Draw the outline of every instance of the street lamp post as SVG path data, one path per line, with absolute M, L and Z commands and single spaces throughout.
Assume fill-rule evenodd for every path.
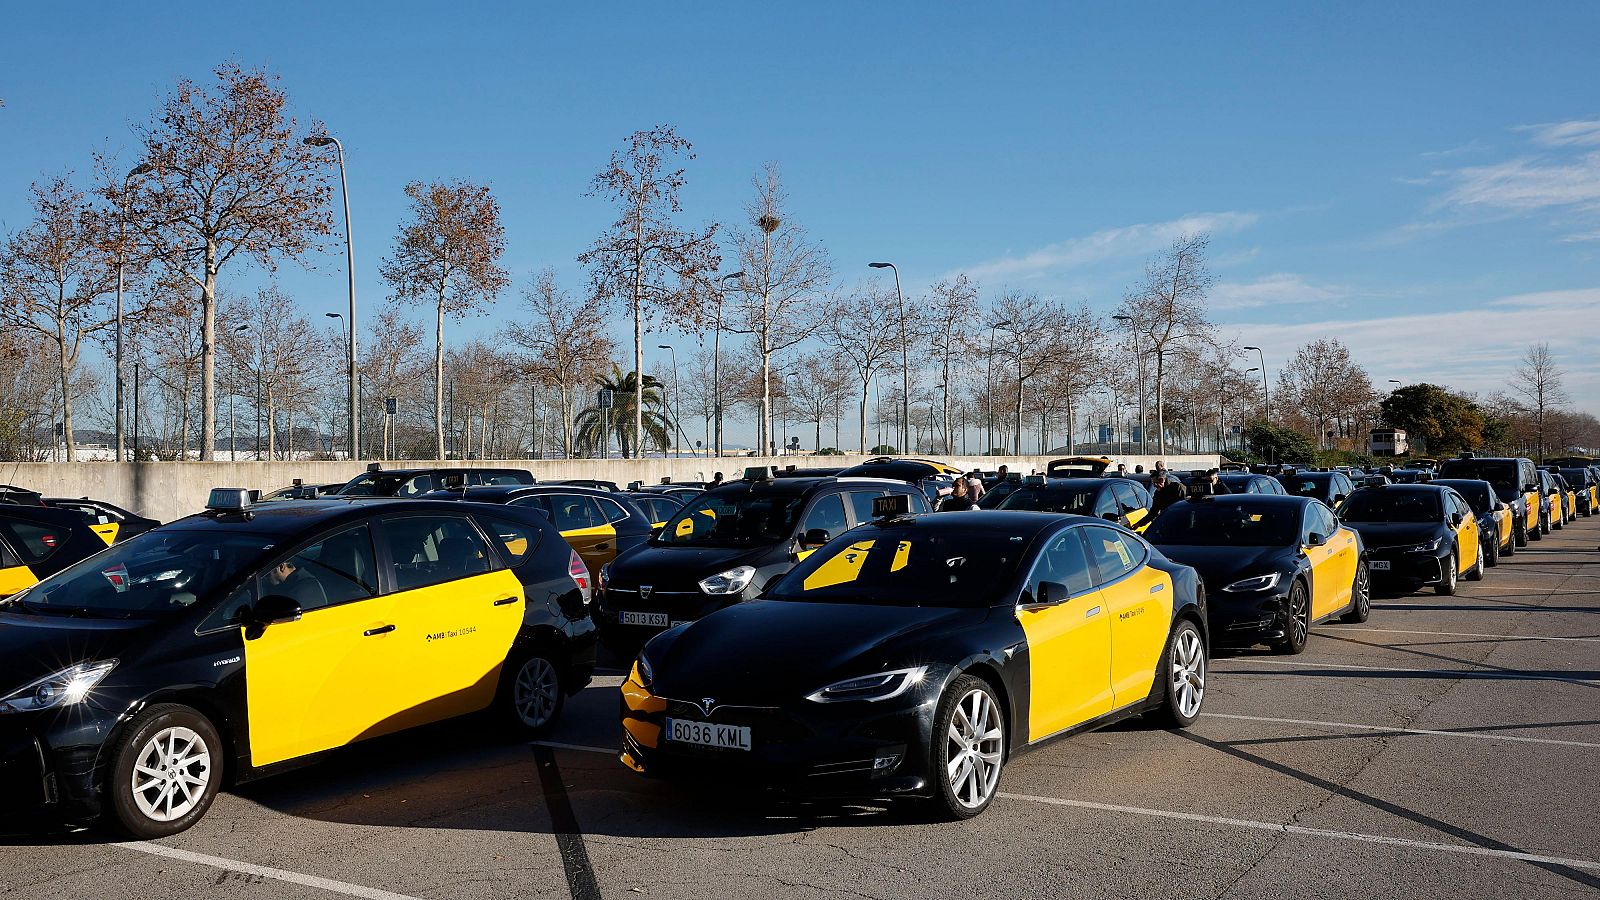
M 669 345 L 658 345 L 658 349 L 666 349 L 671 353 L 673 377 L 673 391 L 672 410 L 670 414 L 675 434 L 673 438 L 675 458 L 681 458 L 682 433 L 677 420 L 677 416 L 681 415 L 681 394 L 679 390 L 679 373 L 674 346 Z
M 1265 415 L 1269 425 L 1272 421 L 1267 371 L 1264 360 L 1264 354 L 1261 348 L 1256 346 L 1245 346 L 1243 350 L 1248 351 L 1253 350 L 1257 352 L 1262 376 L 1264 408 Z
M 347 366 L 350 372 L 354 374 L 354 367 L 349 365 L 349 359 L 348 355 L 349 349 L 352 345 L 347 336 L 344 317 L 341 313 L 329 312 L 324 316 L 340 321 L 341 337 L 341 343 L 345 344 L 347 352 Z M 352 393 L 350 399 L 352 409 L 356 408 L 356 393 Z M 354 421 L 353 414 L 350 418 L 350 422 Z M 331 452 L 331 435 L 330 437 L 330 456 Z M 349 444 L 347 435 L 347 447 Z M 351 456 L 352 461 L 355 456 Z
M 744 277 L 744 271 L 738 271 L 719 277 L 717 292 L 717 311 L 714 331 L 713 358 L 713 406 L 714 428 L 714 455 L 720 458 L 723 454 L 723 419 L 720 386 L 720 336 L 722 323 L 725 289 L 722 285 L 730 280 Z
M 336 157 L 340 173 L 346 235 L 348 296 L 347 368 L 348 382 L 348 442 L 349 460 L 359 459 L 359 447 L 358 396 L 357 392 L 356 301 L 350 209 L 343 147 L 341 142 L 333 136 L 324 134 L 304 138 L 304 144 L 318 147 L 333 146 L 336 151 Z
M 986 362 L 986 396 L 985 401 L 986 423 L 986 440 L 988 445 L 984 449 L 984 455 L 990 454 L 994 447 L 993 382 L 993 360 L 995 331 L 1000 328 L 1008 328 L 1011 324 L 1011 320 L 1000 320 L 990 324 L 990 332 Z
M 121 201 L 118 205 L 119 235 L 117 249 L 116 323 L 115 347 L 114 402 L 115 460 L 120 463 L 125 457 L 124 396 L 124 272 L 127 253 L 126 240 L 126 198 L 132 178 L 154 170 L 150 164 L 139 164 L 124 177 Z
M 909 441 L 909 364 L 908 337 L 906 330 L 906 311 L 897 266 L 888 262 L 871 262 L 869 268 L 890 268 L 894 274 L 899 314 L 901 352 L 902 358 L 902 391 L 900 417 L 899 423 L 901 434 L 899 441 L 903 454 Z

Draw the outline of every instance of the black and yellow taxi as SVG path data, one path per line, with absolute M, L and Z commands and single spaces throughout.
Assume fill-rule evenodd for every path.
M 1173 563 L 1129 529 L 1090 517 L 995 511 L 903 515 L 905 500 L 886 497 L 874 504 L 881 516 L 841 534 L 768 586 L 758 599 L 717 611 L 654 637 L 642 650 L 621 690 L 622 764 L 649 776 L 710 776 L 720 790 L 739 782 L 817 798 L 919 798 L 947 817 L 979 815 L 994 799 L 1003 767 L 1014 755 L 1044 742 L 1147 712 L 1178 728 L 1196 721 L 1204 701 L 1209 667 L 1204 592 L 1192 568 Z
M 69 498 L 54 497 L 43 499 L 44 505 L 77 513 L 93 531 L 108 545 L 143 533 L 162 524 L 157 520 L 142 516 L 108 502 L 86 498 Z
M 1432 484 L 1452 488 L 1467 501 L 1478 521 L 1480 536 L 1485 548 L 1485 562 L 1488 567 L 1497 567 L 1500 557 L 1514 555 L 1516 550 L 1514 513 L 1510 506 L 1500 499 L 1490 484 L 1484 480 L 1462 479 L 1435 479 Z
M 548 483 L 541 485 L 508 485 L 459 488 L 427 494 L 426 499 L 456 499 L 529 508 L 546 517 L 582 559 L 593 583 L 601 568 L 621 554 L 647 541 L 656 527 L 648 515 L 624 493 L 560 483 Z
M 106 548 L 106 543 L 101 535 L 92 529 L 79 513 L 44 506 L 0 504 L 0 599 L 16 594 L 43 579 Z
M 929 504 L 937 504 L 943 493 L 948 493 L 951 479 L 963 474 L 960 469 L 942 461 L 915 457 L 899 457 L 883 456 L 868 459 L 857 465 L 844 468 L 838 473 L 838 477 L 860 477 L 896 480 L 919 486 Z
M 252 506 L 243 489 L 217 489 L 207 510 L 116 545 L 55 574 L 0 604 L 0 787 L 9 814 L 83 822 L 103 815 L 128 835 L 149 839 L 182 831 L 204 815 L 220 786 L 275 772 L 350 743 L 491 708 L 517 734 L 538 734 L 556 722 L 566 697 L 587 685 L 594 665 L 595 641 L 581 564 L 544 517 L 516 508 L 416 501 L 292 501 Z
M 1568 519 L 1568 492 L 1559 476 L 1541 468 L 1537 473 L 1540 483 L 1540 492 L 1544 502 L 1545 532 L 1564 529 Z
M 1046 465 L 1045 475 L 1049 477 L 1063 478 L 1101 477 L 1106 474 L 1112 463 L 1111 457 L 1102 456 L 1073 456 L 1050 460 Z
M 439 467 L 396 469 L 383 469 L 379 463 L 371 463 L 366 471 L 337 489 L 334 494 L 342 496 L 414 497 L 434 491 L 460 487 L 495 485 L 524 485 L 536 483 L 534 477 L 528 470 L 516 468 L 470 467 Z
M 1352 623 L 1366 622 L 1371 611 L 1370 582 L 1360 535 L 1340 524 L 1329 506 L 1313 498 L 1240 493 L 1212 496 L 1201 485 L 1192 487 L 1188 497 L 1164 510 L 1144 536 L 1170 560 L 1194 567 L 1208 590 L 1208 620 L 1215 645 L 1246 646 L 1265 643 L 1281 654 L 1299 654 L 1306 648 L 1312 626 L 1338 617 Z
M 1560 489 L 1561 503 L 1565 519 L 1568 524 L 1580 515 L 1580 503 L 1578 486 L 1566 477 L 1565 472 L 1558 467 L 1551 466 L 1546 468 Z
M 651 524 L 652 532 L 659 532 L 670 518 L 692 497 L 700 493 L 683 494 L 649 491 L 623 491 L 623 496 L 634 503 L 644 514 Z
M 1517 547 L 1526 546 L 1529 540 L 1539 540 L 1548 530 L 1543 512 L 1545 506 L 1535 465 L 1532 460 L 1524 457 L 1480 457 L 1469 451 L 1438 464 L 1438 478 L 1484 480 L 1491 484 L 1500 500 L 1510 506 L 1513 512 L 1514 540 Z
M 1382 586 L 1402 586 L 1409 589 L 1431 584 L 1439 595 L 1455 595 L 1459 579 L 1482 580 L 1486 564 L 1486 550 L 1479 538 L 1480 525 L 1469 503 L 1452 488 L 1430 484 L 1392 484 L 1367 486 L 1355 491 L 1339 509 L 1341 523 L 1361 534 L 1373 583 Z
M 782 478 L 772 467 L 752 467 L 742 479 L 702 493 L 681 508 L 654 538 L 600 570 L 595 617 L 607 644 L 631 654 L 645 640 L 675 623 L 692 620 L 759 594 L 767 584 L 849 528 L 870 520 L 874 501 L 886 495 L 907 496 L 914 511 L 927 511 L 930 505 L 918 485 L 897 479 L 840 476 Z
M 1001 510 L 1038 511 L 1090 516 L 1117 523 L 1140 532 L 1150 525 L 1153 501 L 1149 490 L 1136 481 L 1123 478 L 1081 477 L 1059 478 L 1031 474 L 1023 478 L 1020 487 L 1004 498 L 995 508 Z
M 1591 467 L 1560 467 L 1559 472 L 1574 492 L 1576 513 L 1585 517 L 1591 516 L 1600 511 L 1600 478 Z

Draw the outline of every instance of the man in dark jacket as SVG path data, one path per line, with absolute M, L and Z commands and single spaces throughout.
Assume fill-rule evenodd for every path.
M 1152 512 L 1152 517 L 1159 516 L 1162 511 L 1185 497 L 1185 488 L 1174 479 L 1169 478 L 1165 472 L 1158 472 L 1152 476 L 1152 493 L 1153 497 Z

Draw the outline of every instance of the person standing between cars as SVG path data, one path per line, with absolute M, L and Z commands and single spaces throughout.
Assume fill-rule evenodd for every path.
M 981 473 L 976 469 L 965 476 L 972 499 L 975 504 L 986 492 L 982 480 Z
M 720 470 L 714 473 L 712 481 L 708 483 L 707 490 L 713 489 L 722 486 L 724 483 L 724 474 Z
M 1125 463 L 1118 463 L 1117 465 L 1115 474 L 1119 477 L 1125 477 L 1127 474 L 1127 468 Z
M 1158 469 L 1152 476 L 1152 518 L 1160 515 L 1162 511 L 1184 498 L 1185 492 L 1182 485 L 1175 480 L 1170 478 L 1165 470 Z
M 953 483 L 952 492 L 941 500 L 938 511 L 955 511 L 970 510 L 974 508 L 974 503 L 965 479 L 956 479 Z
M 1144 468 L 1142 464 L 1136 465 L 1134 470 L 1135 474 L 1141 474 L 1145 472 Z
M 1008 467 L 1003 464 L 998 467 L 997 474 L 997 481 L 1005 481 L 1008 474 Z
M 1155 463 L 1153 471 L 1154 474 L 1166 474 L 1168 471 L 1163 460 L 1158 459 Z
M 1226 483 L 1220 481 L 1220 471 L 1215 468 L 1208 470 L 1207 475 L 1213 494 L 1217 495 L 1228 494 L 1233 493 Z

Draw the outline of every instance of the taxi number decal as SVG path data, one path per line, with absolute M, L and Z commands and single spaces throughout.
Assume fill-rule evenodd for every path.
M 430 642 L 438 640 L 442 640 L 464 636 L 474 633 L 479 629 L 474 625 L 472 626 L 465 626 L 461 628 L 431 633 L 425 636 L 425 641 Z

